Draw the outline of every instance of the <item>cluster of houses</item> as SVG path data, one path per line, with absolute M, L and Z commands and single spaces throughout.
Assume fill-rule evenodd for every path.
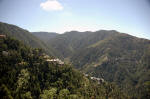
M 90 77 L 90 79 L 91 79 L 98 82 L 98 84 L 100 84 L 104 82 L 105 82 L 103 78 Z M 90 75 L 87 74 L 83 74 L 87 77 Z
M 51 59 L 48 55 L 44 54 L 43 56 L 44 60 L 45 58 L 47 62 L 52 63 L 56 63 L 60 65 L 64 65 L 64 62 L 57 58 L 55 59 Z
M 60 64 L 58 65 L 63 65 L 64 63 L 64 62 L 57 58 L 58 59 L 48 59 L 45 61 L 50 62 L 54 62 Z
M 102 78 L 90 77 L 93 81 L 94 80 L 98 81 L 98 85 L 99 84 L 104 82 L 104 79 Z

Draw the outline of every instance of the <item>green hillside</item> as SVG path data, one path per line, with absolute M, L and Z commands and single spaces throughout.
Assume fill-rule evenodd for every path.
M 8 96 L 21 99 L 28 95 L 35 99 L 40 98 L 48 97 L 49 93 L 53 93 L 51 91 L 55 93 L 54 97 L 59 99 L 59 93 L 69 93 L 66 97 L 79 97 L 76 99 L 89 99 L 93 98 L 100 99 L 107 98 L 114 99 L 125 99 L 129 98 L 134 99 L 149 99 L 150 97 L 150 40 L 143 39 L 139 38 L 112 30 L 108 31 L 104 30 L 93 32 L 88 31 L 86 32 L 80 32 L 74 31 L 68 32 L 61 34 L 54 35 L 47 40 L 46 44 L 40 40 L 29 32 L 20 28 L 16 26 L 3 23 L 0 23 L 0 34 L 6 35 L 6 38 L 2 38 L 0 46 L 1 50 L 0 62 L 1 64 L 1 78 L 0 82 L 1 86 L 0 89 L 4 96 Z M 50 63 L 42 56 L 48 54 L 50 55 L 50 61 L 54 56 L 61 59 L 67 63 L 72 64 L 72 66 L 65 64 L 62 67 L 57 64 Z M 104 79 L 106 83 L 99 84 L 92 80 L 91 80 L 90 76 Z M 83 73 L 89 74 L 89 77 L 85 77 Z M 79 71 L 73 69 L 74 67 L 84 73 L 77 72 Z M 18 39 L 18 41 L 8 37 L 12 37 Z M 45 37 L 47 36 L 45 34 L 39 33 Z M 24 44 L 28 45 L 32 48 L 22 45 Z M 32 49 L 34 48 L 43 48 L 41 49 Z M 22 85 L 21 89 L 19 88 L 20 84 Z M 24 90 L 23 86 L 27 86 Z M 18 42 L 21 41 L 22 43 Z
M 59 36 L 59 34 L 51 32 L 32 32 L 32 34 L 36 36 L 41 40 L 45 42 L 46 42 L 51 39 L 57 36 L 58 34 Z
M 78 50 L 82 49 L 90 45 L 91 44 L 93 44 L 110 36 L 117 35 L 115 34 L 119 32 L 112 31 L 108 31 L 110 32 L 103 30 L 100 31 L 94 32 L 88 32 L 90 31 L 85 32 L 81 32 L 75 31 L 67 32 L 63 34 L 58 35 L 54 38 L 50 39 L 47 43 L 47 45 L 48 45 L 54 48 L 59 55 L 56 57 L 61 57 L 63 60 L 63 58 L 67 58 L 71 56 L 75 53 L 79 51 Z
M 76 68 L 80 70 L 93 76 L 100 77 L 104 78 L 107 81 L 116 83 L 118 85 L 129 94 L 134 97 L 134 96 L 138 96 L 140 94 L 138 90 L 145 82 L 150 81 L 150 59 L 150 41 L 145 39 L 138 38 L 127 34 L 116 32 L 118 31 L 110 31 L 100 30 L 102 31 L 92 32 L 80 32 L 74 31 L 63 34 L 56 37 L 52 39 L 50 39 L 48 44 L 53 47 L 56 51 L 56 52 L 60 53 L 62 59 L 73 64 Z
M 98 77 L 102 77 L 106 80 L 112 82 L 114 82 L 122 87 L 126 89 L 129 89 L 133 87 L 138 87 L 144 83 L 145 82 L 150 80 L 150 62 L 149 58 L 150 52 L 150 41 L 148 40 L 136 38 L 125 34 L 120 34 L 118 36 L 101 41 L 93 45 L 91 45 L 87 48 L 81 50 L 73 55 L 71 59 L 73 64 L 83 71 L 90 74 Z
M 1 99 L 109 99 L 107 98 L 116 99 L 127 99 L 131 97 L 127 96 L 117 88 L 117 86 L 113 84 L 105 82 L 99 84 L 95 81 L 91 80 L 90 77 L 85 77 L 83 74 L 76 70 L 72 68 L 72 66 L 65 64 L 60 64 L 56 62 L 50 62 L 46 60 L 51 59 L 53 58 L 51 56 L 45 59 L 46 54 L 40 49 L 34 49 L 27 46 L 17 40 L 13 39 L 9 37 L 4 37 L 6 38 L 0 38 L 0 76 L 0 95 Z
M 53 50 L 54 51 L 50 46 L 48 46 L 42 41 L 33 35 L 28 31 L 14 25 L 12 25 L 5 23 L 0 22 L 0 34 L 4 34 L 12 37 L 17 39 L 21 41 L 25 44 L 30 46 L 34 48 L 41 48 L 45 50 L 45 52 L 47 52 L 49 54 L 53 54 Z

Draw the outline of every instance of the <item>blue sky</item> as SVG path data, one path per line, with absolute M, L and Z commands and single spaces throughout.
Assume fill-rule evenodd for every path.
M 62 33 L 66 31 L 76 30 L 79 31 L 95 31 L 103 29 L 110 30 L 116 30 L 122 32 L 128 33 L 139 37 L 146 38 L 150 39 L 150 0 L 0 0 L 0 21 L 3 22 L 13 24 L 28 30 L 32 32 L 35 31 L 42 31 L 55 32 Z

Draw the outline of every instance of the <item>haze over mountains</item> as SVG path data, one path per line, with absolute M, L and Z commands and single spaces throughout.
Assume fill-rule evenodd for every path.
M 31 33 L 16 26 L 3 23 L 0 23 L 0 34 L 4 34 L 15 38 L 32 47 L 39 48 L 43 48 L 48 54 L 61 59 L 67 63 L 71 64 L 77 69 L 83 72 L 95 77 L 102 78 L 108 82 L 118 85 L 121 90 L 133 98 L 144 97 L 142 92 L 143 92 L 147 95 L 145 99 L 148 99 L 149 95 L 149 94 L 146 93 L 145 89 L 142 89 L 146 82 L 149 89 L 150 73 L 150 40 L 135 37 L 124 33 L 120 33 L 114 30 L 102 30 L 94 32 L 81 32 L 75 31 L 67 32 L 63 34 L 52 33 L 42 32 L 37 32 Z

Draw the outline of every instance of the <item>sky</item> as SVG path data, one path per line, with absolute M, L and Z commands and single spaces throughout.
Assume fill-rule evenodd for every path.
M 88 31 L 109 30 L 116 30 L 120 32 L 127 33 L 138 37 L 150 39 L 150 0 L 0 0 L 0 21 L 3 22 L 16 25 L 22 28 L 29 30 L 30 32 L 43 31 L 52 32 L 63 33 L 67 31 L 73 31 L 71 30 L 82 31 Z

